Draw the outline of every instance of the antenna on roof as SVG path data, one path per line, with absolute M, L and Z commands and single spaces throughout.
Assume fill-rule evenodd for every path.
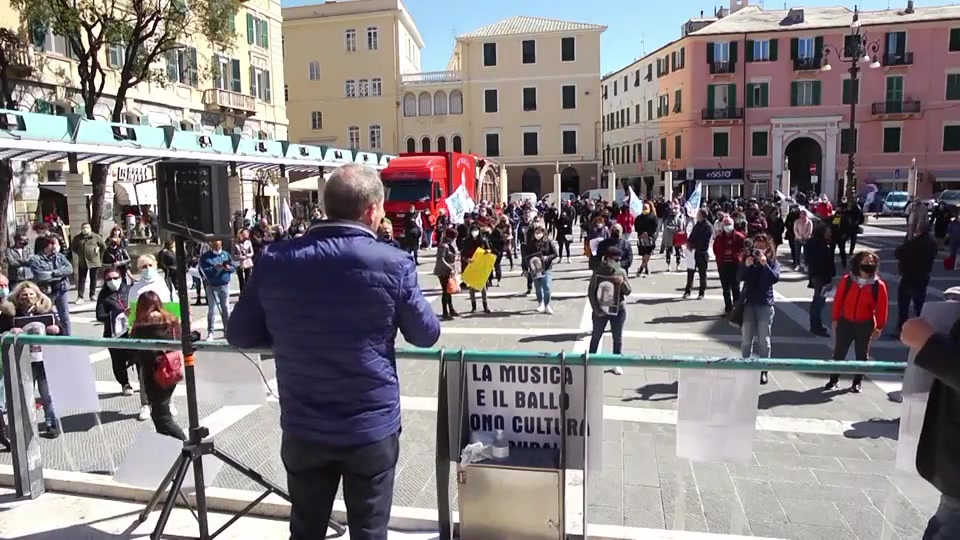
M 642 54 L 644 55 L 646 54 L 645 47 L 645 36 L 643 33 L 641 36 L 641 46 Z

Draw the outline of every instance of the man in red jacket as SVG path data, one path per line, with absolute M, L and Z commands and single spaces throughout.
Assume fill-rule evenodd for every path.
M 740 292 L 737 278 L 737 274 L 743 251 L 745 238 L 744 234 L 735 230 L 733 220 L 729 216 L 722 219 L 721 231 L 714 240 L 713 248 L 724 298 L 724 313 L 728 314 L 733 308 L 734 303 L 739 299 Z

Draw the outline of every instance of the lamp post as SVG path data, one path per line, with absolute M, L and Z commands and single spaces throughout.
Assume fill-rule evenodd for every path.
M 877 41 L 869 42 L 866 33 L 862 31 L 858 11 L 856 7 L 850 27 L 851 33 L 848 37 L 842 50 L 834 46 L 829 45 L 825 46 L 823 51 L 824 63 L 820 71 L 831 71 L 832 67 L 829 62 L 829 57 L 831 52 L 836 55 L 839 62 L 849 64 L 848 73 L 850 74 L 851 88 L 849 121 L 850 131 L 849 151 L 845 182 L 839 192 L 840 196 L 844 194 L 853 199 L 856 195 L 855 162 L 858 145 L 858 134 L 856 128 L 856 108 L 859 103 L 859 81 L 858 77 L 862 69 L 860 63 L 867 63 L 869 68 L 874 69 L 881 67 L 877 57 L 881 44 Z

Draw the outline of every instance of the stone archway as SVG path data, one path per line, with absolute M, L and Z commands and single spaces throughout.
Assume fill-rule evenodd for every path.
M 812 137 L 801 136 L 794 139 L 787 144 L 784 154 L 788 161 L 790 176 L 790 188 L 791 193 L 798 190 L 804 193 L 812 191 L 819 193 L 823 191 L 823 150 L 821 144 Z M 815 173 L 818 177 L 818 182 L 814 185 L 812 177 Z
M 539 171 L 534 168 L 528 168 L 524 170 L 521 179 L 521 192 L 531 192 L 536 194 L 539 196 L 541 192 L 541 177 Z
M 560 187 L 560 192 L 566 192 L 573 193 L 579 196 L 581 192 L 580 185 L 580 177 L 579 173 L 575 167 L 569 166 L 561 170 Z

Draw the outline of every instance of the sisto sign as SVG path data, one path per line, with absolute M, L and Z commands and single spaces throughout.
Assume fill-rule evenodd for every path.
M 694 180 L 708 181 L 741 180 L 744 178 L 744 173 L 743 169 L 694 169 Z

